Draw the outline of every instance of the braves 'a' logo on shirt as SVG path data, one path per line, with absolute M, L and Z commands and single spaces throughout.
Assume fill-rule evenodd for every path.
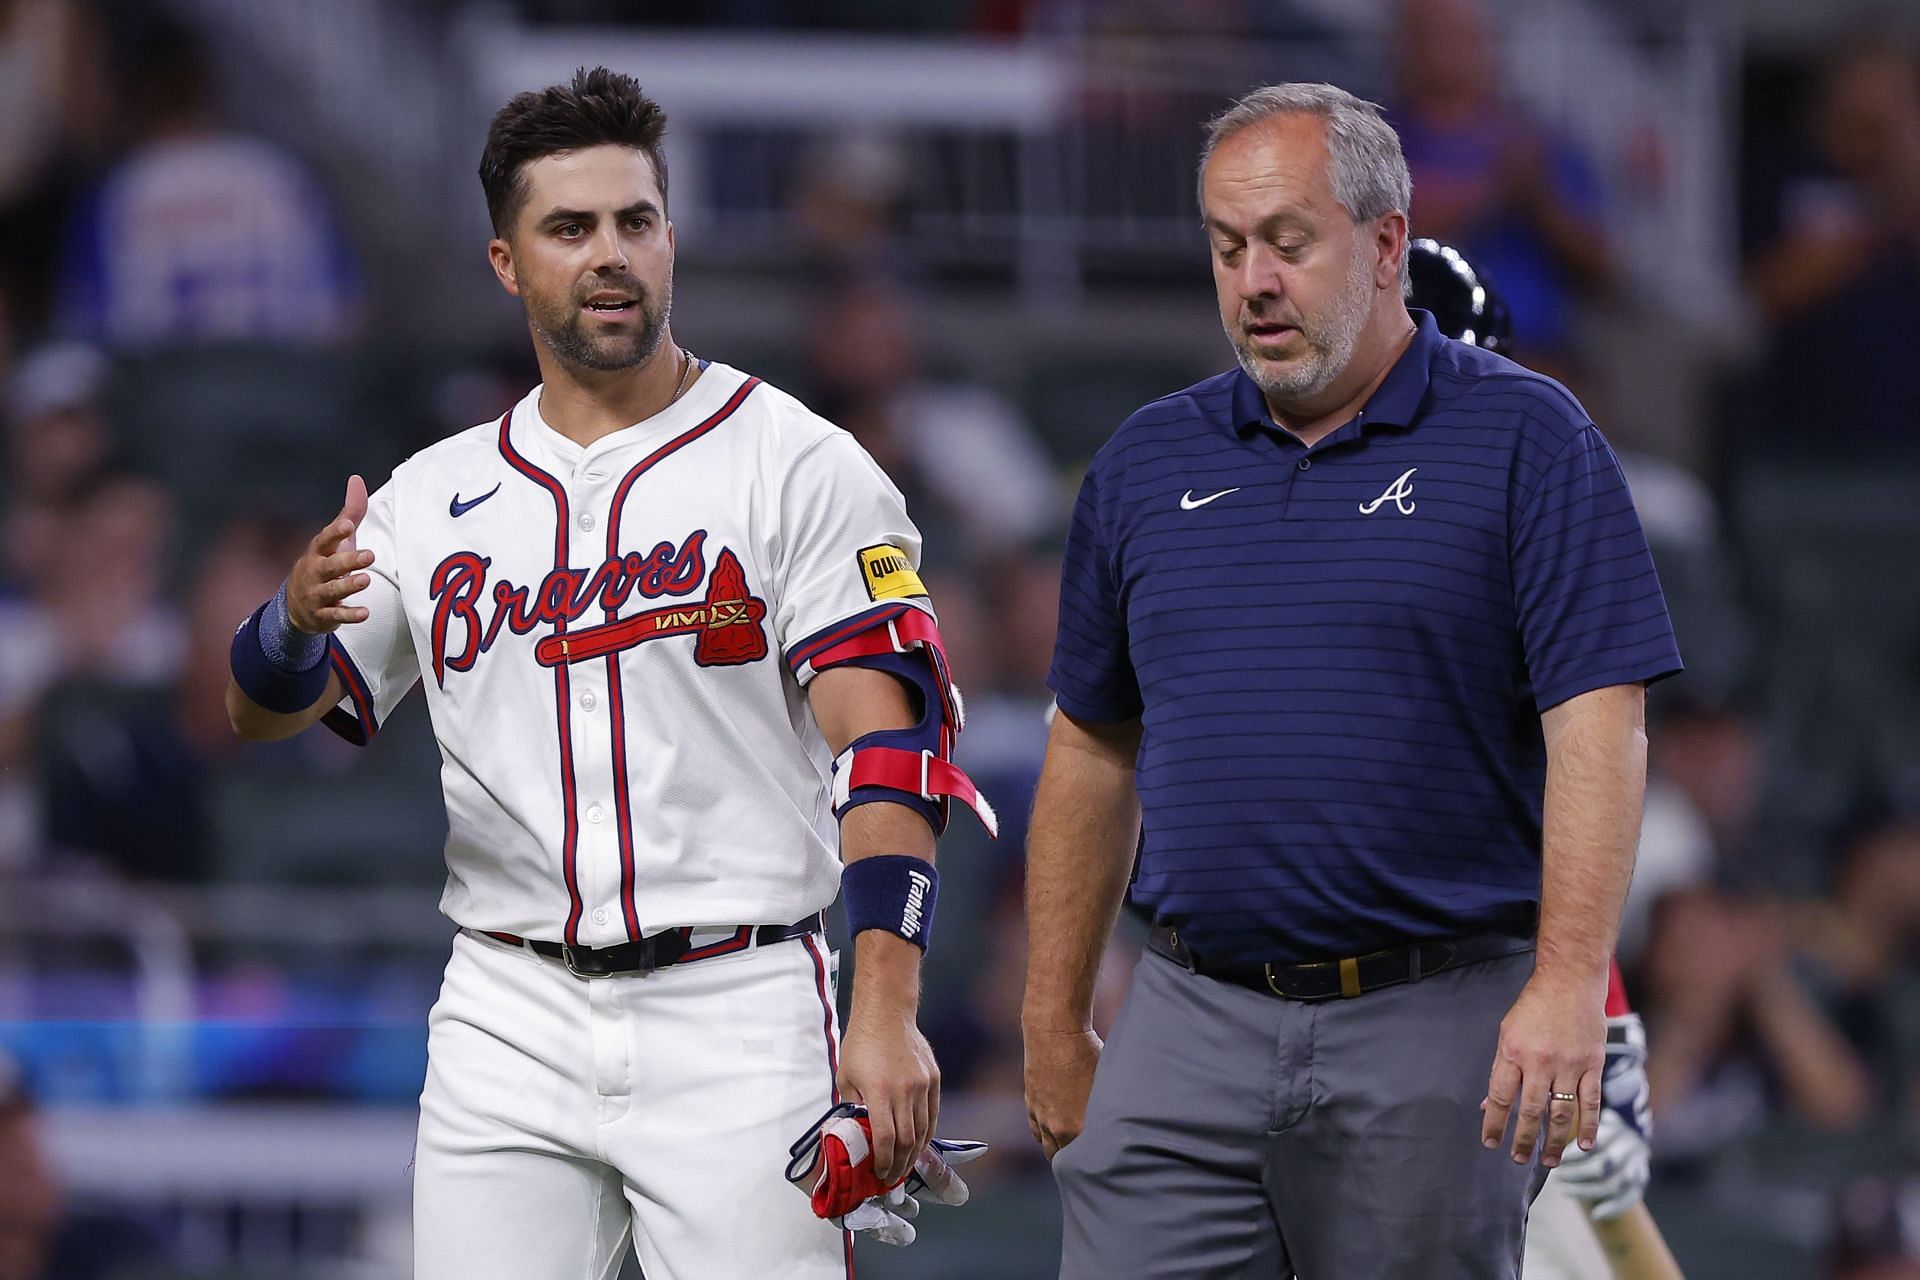
M 1410 515 L 1416 510 L 1417 504 L 1413 499 L 1413 486 L 1411 479 L 1419 468 L 1415 467 L 1406 469 L 1379 497 L 1359 505 L 1360 513 L 1370 515 L 1381 509 L 1384 504 L 1391 501 L 1400 515 Z
M 549 667 L 607 654 L 660 636 L 699 633 L 694 656 L 701 665 L 730 665 L 765 657 L 767 649 L 763 626 L 767 605 L 749 591 L 739 558 L 723 547 L 709 580 L 705 555 L 706 530 L 701 528 L 677 545 L 663 541 L 647 553 L 631 552 L 590 569 L 556 568 L 531 588 L 488 575 L 492 559 L 470 550 L 447 555 L 429 576 L 428 593 L 433 602 L 432 667 L 436 681 L 444 688 L 447 671 L 468 671 L 492 647 L 504 626 L 523 636 L 542 624 L 556 630 L 536 646 L 536 658 Z M 685 595 L 697 590 L 704 579 L 710 583 L 706 602 L 650 611 L 576 632 L 567 628 L 592 610 L 615 611 L 636 595 L 645 599 Z

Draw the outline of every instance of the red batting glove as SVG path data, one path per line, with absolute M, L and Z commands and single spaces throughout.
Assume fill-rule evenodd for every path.
M 890 1184 L 884 1184 L 872 1173 L 871 1132 L 865 1107 L 844 1102 L 834 1107 L 791 1146 L 786 1178 L 808 1195 L 815 1215 L 852 1231 L 870 1232 L 875 1240 L 892 1245 L 910 1245 L 917 1235 L 910 1221 L 919 1211 L 916 1194 L 946 1205 L 963 1205 L 970 1195 L 967 1186 L 952 1168 L 984 1154 L 986 1143 L 935 1139 L 917 1156 L 908 1174 Z
M 802 1157 L 804 1147 L 814 1152 L 810 1167 L 797 1177 L 791 1164 L 788 1177 L 809 1193 L 813 1212 L 822 1219 L 838 1218 L 905 1181 L 905 1176 L 887 1184 L 879 1180 L 873 1171 L 871 1125 L 864 1108 L 842 1103 L 827 1114 L 792 1151 L 796 1158 Z M 812 1177 L 811 1189 L 804 1185 L 804 1178 Z

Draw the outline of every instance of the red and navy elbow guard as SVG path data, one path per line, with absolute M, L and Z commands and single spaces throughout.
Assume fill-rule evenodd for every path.
M 832 801 L 836 818 L 862 804 L 882 801 L 905 805 L 924 816 L 936 835 L 944 831 L 952 798 L 960 800 L 974 812 L 990 835 L 997 836 L 997 816 L 967 774 L 950 760 L 954 742 L 964 723 L 964 705 L 951 677 L 935 619 L 921 608 L 907 607 L 895 614 L 877 616 L 871 625 L 810 657 L 815 672 L 844 664 L 885 672 L 902 681 L 916 697 L 917 722 L 909 727 L 876 731 L 856 739 L 834 762 Z

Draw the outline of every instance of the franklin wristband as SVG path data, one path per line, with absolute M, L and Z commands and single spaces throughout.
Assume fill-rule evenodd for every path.
M 266 710 L 282 714 L 294 714 L 307 710 L 324 695 L 328 678 L 329 636 L 304 633 L 293 627 L 285 607 L 285 584 L 277 594 L 253 613 L 236 631 L 229 656 L 235 684 L 251 700 Z
M 856 937 L 863 931 L 877 929 L 897 935 L 925 952 L 930 945 L 931 927 L 938 887 L 938 874 L 932 863 L 907 855 L 880 855 L 852 860 L 843 869 L 842 884 L 849 936 Z

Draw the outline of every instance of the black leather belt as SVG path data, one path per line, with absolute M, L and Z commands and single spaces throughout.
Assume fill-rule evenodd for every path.
M 688 929 L 671 929 L 634 941 L 601 948 L 584 947 L 523 938 L 513 934 L 489 930 L 467 930 L 509 945 L 523 947 L 542 957 L 559 961 L 578 977 L 593 978 L 648 972 L 686 961 L 704 959 L 747 949 L 749 945 L 765 946 L 825 930 L 824 913 L 817 913 L 791 925 L 737 926 L 734 938 L 724 939 L 694 947 Z
M 1148 949 L 1201 975 L 1295 1001 L 1318 1001 L 1337 997 L 1353 998 L 1383 987 L 1412 982 L 1448 969 L 1533 950 L 1532 937 L 1501 932 L 1486 932 L 1448 939 L 1425 940 L 1359 956 L 1314 962 L 1283 964 L 1216 964 L 1190 950 L 1171 927 L 1157 924 L 1148 935 Z

